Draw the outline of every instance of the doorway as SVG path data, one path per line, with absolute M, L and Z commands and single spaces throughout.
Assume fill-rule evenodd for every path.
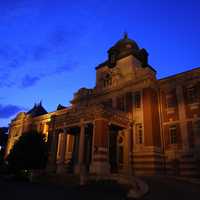
M 121 170 L 122 172 L 124 165 L 124 157 L 125 159 L 124 152 L 125 154 L 124 146 L 124 142 L 125 138 L 124 134 L 122 130 L 123 129 L 117 126 L 113 126 L 113 124 L 110 128 L 109 137 L 109 160 L 111 173 L 120 173 Z

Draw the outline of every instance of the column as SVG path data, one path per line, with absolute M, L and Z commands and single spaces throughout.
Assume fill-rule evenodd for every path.
M 83 161 L 84 161 L 84 157 L 85 141 L 85 126 L 83 122 L 83 120 L 81 120 L 80 125 L 79 143 L 78 156 L 78 162 L 76 166 L 75 167 L 75 173 L 78 174 L 82 172 L 82 170 L 86 169 L 85 168 Z
M 65 128 L 63 133 L 60 134 L 62 134 L 61 145 L 61 156 L 60 161 L 57 167 L 57 173 L 64 173 L 65 171 L 65 167 L 64 162 L 65 158 L 66 148 L 67 134 L 66 130 Z
M 49 134 L 52 134 L 51 142 L 49 159 L 48 160 L 47 171 L 51 172 L 55 172 L 56 170 L 56 162 L 57 154 L 58 138 L 58 134 L 57 130 L 53 130 L 55 131 L 51 131 L 53 132 Z
M 108 121 L 107 119 L 99 118 L 101 119 L 96 119 L 94 120 L 93 139 L 93 146 L 92 161 L 90 167 L 90 173 L 92 173 L 100 176 L 104 176 L 109 175 L 110 171 L 109 156 L 108 144 L 109 130 Z

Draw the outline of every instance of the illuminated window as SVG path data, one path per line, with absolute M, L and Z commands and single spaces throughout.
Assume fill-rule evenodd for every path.
M 142 124 L 136 124 L 136 143 L 139 144 L 143 144 L 144 143 L 143 138 L 143 133 Z
M 170 143 L 173 144 L 177 144 L 177 129 L 176 125 L 173 125 L 169 127 L 170 139 Z
M 141 106 L 141 95 L 139 91 L 137 92 L 135 92 L 135 108 L 140 108 Z
M 190 87 L 188 87 L 187 90 L 187 100 L 189 104 L 197 102 L 198 97 L 196 96 L 198 96 L 197 93 L 197 88 L 194 86 Z

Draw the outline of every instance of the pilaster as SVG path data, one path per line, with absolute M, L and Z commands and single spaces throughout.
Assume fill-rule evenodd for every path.
M 181 135 L 182 139 L 183 151 L 188 151 L 189 149 L 188 140 L 187 123 L 185 119 L 186 119 L 185 104 L 183 93 L 183 89 L 181 85 L 177 85 L 176 88 L 176 93 L 178 105 L 179 118 L 180 124 Z

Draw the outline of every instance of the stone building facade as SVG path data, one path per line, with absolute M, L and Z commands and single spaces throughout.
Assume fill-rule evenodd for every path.
M 79 173 L 84 170 L 91 174 L 102 175 L 106 175 L 114 173 L 125 174 L 145 175 L 162 174 L 188 176 L 197 176 L 200 170 L 199 166 L 200 158 L 200 68 L 195 69 L 158 80 L 156 77 L 156 71 L 148 63 L 148 52 L 144 49 L 139 48 L 136 42 L 128 38 L 126 33 L 124 37 L 108 50 L 108 59 L 96 67 L 96 85 L 93 89 L 82 88 L 75 93 L 70 107 L 66 107 L 59 105 L 55 112 L 47 113 L 41 104 L 35 105 L 28 113 L 19 113 L 16 118 L 11 121 L 9 132 L 9 136 L 6 154 L 8 155 L 11 148 L 20 135 L 31 129 L 36 129 L 46 135 L 47 141 L 49 145 L 49 158 L 47 170 L 58 173 Z

